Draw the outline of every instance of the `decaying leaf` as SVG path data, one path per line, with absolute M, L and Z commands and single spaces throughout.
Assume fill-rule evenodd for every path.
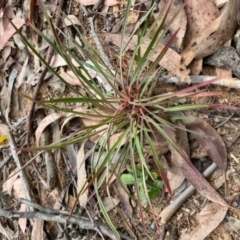
M 13 188 L 14 192 L 13 190 L 14 195 L 17 199 L 22 198 L 26 198 L 26 196 L 24 186 L 22 183 L 22 181 L 19 177 L 14 183 Z M 27 225 L 26 227 L 27 221 L 27 219 L 25 218 L 20 218 L 18 221 L 18 223 L 23 233 L 25 232 Z M 23 212 L 27 211 L 27 206 L 23 204 L 21 204 L 19 211 L 19 212 Z
M 65 17 L 64 22 L 66 25 L 66 26 L 77 25 L 82 26 L 82 25 L 77 17 L 73 15 L 69 15 Z
M 176 155 L 174 151 L 171 156 L 171 166 L 168 170 L 167 174 L 171 188 L 172 191 L 176 190 L 182 183 L 184 181 L 185 177 L 183 173 L 179 167 L 178 166 L 178 159 L 179 155 Z M 182 129 L 177 128 L 175 132 L 178 145 L 186 152 L 187 156 L 191 155 L 190 154 L 189 143 L 187 136 L 187 132 Z M 184 128 L 184 127 L 180 122 L 176 123 L 181 127 Z
M 215 0 L 204 0 L 202 1 L 188 1 L 185 7 L 188 23 L 187 29 L 184 41 L 186 46 L 197 36 L 199 35 L 199 33 L 212 23 L 219 15 L 219 11 L 215 4 Z M 191 69 L 191 74 L 196 75 L 198 75 L 202 70 L 202 59 L 196 59 L 189 65 L 190 71 Z
M 62 67 L 60 70 L 60 76 L 68 83 L 72 85 L 79 86 L 81 86 L 82 85 L 78 77 L 71 71 L 67 71 L 65 72 Z
M 107 196 L 109 197 L 105 197 L 103 200 L 103 203 L 106 211 L 108 212 L 114 208 L 120 203 L 120 199 L 119 198 L 115 198 L 111 197 Z
M 61 117 L 62 115 L 57 113 L 54 113 L 50 114 L 44 118 L 40 124 L 39 124 L 37 129 L 36 130 L 35 134 L 36 138 L 36 146 L 39 146 L 39 143 L 41 135 L 45 128 L 50 124 Z
M 13 170 L 11 174 L 10 174 L 8 179 L 3 183 L 2 187 L 3 191 L 7 191 L 10 196 L 12 192 L 12 190 L 14 183 L 18 177 L 18 174 L 15 174 L 19 171 L 18 170 L 17 168 Z
M 31 238 L 37 240 L 44 240 L 45 238 L 44 239 L 43 225 L 44 221 L 40 219 L 34 219 L 34 223 L 33 224 Z
M 230 231 L 232 231 L 239 235 L 240 235 L 240 227 L 239 229 L 240 224 L 240 220 L 230 216 L 226 216 L 223 221 L 223 225 Z
M 193 229 L 190 233 L 186 233 L 181 235 L 180 240 L 204 240 L 223 220 L 228 210 L 228 207 L 222 206 L 216 203 L 211 203 L 207 205 L 206 205 L 202 211 L 198 214 L 199 224 L 196 228 Z
M 123 206 L 123 208 L 125 212 L 130 219 L 132 219 L 133 211 L 133 209 L 130 203 L 129 198 L 129 193 L 126 192 L 122 187 L 118 180 L 114 182 L 114 190 L 116 194 L 118 194 L 119 197 Z
M 0 39 L 0 51 L 16 31 L 14 27 L 9 23 L 3 34 Z M 17 18 L 17 17 L 13 19 L 12 22 L 15 25 L 17 29 L 21 28 L 24 24 L 25 23 L 24 19 L 20 18 Z
M 212 126 L 202 119 L 194 116 L 188 115 L 188 117 L 182 120 L 187 129 L 191 130 L 193 135 L 199 143 L 202 147 L 203 146 L 207 153 L 210 158 L 217 164 L 224 174 L 225 174 L 227 165 L 227 153 L 225 145 L 222 139 L 218 133 Z
M 236 28 L 237 24 L 237 15 L 239 10 L 240 4 L 240 0 L 233 0 L 229 1 L 222 14 L 216 19 L 207 27 L 203 30 L 193 39 L 191 41 L 184 50 L 181 54 L 183 62 L 185 66 L 189 65 L 191 61 L 195 58 L 196 59 L 200 59 L 209 55 L 215 52 L 229 40 L 232 36 Z
M 194 187 L 199 193 L 208 199 L 213 202 L 215 202 L 223 206 L 228 207 L 228 205 L 225 201 L 215 190 L 210 184 L 195 167 L 185 152 L 180 150 L 180 149 L 177 150 L 173 145 L 169 143 L 169 148 L 172 154 L 173 154 L 177 157 L 178 161 L 178 165 L 181 169 L 183 173 L 186 178 Z M 168 135 L 172 140 L 172 141 L 176 143 L 175 135 L 172 129 L 167 129 L 166 132 Z
M 186 5 L 185 6 L 185 10 L 187 15 L 188 25 L 186 33 L 185 40 L 186 45 L 188 45 L 192 40 L 193 39 L 200 34 L 202 30 L 203 30 L 211 24 L 219 15 L 219 11 L 215 3 L 215 0 L 202 0 L 200 1 L 188 1 Z

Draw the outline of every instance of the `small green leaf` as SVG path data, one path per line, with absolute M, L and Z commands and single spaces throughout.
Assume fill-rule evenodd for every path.
M 155 181 L 158 177 L 158 174 L 155 172 L 151 172 L 152 177 Z
M 131 174 L 123 174 L 120 176 L 120 180 L 121 180 L 123 184 L 131 185 L 135 184 L 135 180 L 133 175 Z

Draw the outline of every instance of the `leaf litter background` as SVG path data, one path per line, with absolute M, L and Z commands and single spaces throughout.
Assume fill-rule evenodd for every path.
M 85 153 L 89 143 L 74 145 L 54 152 L 46 151 L 40 154 L 33 153 L 17 152 L 16 148 L 26 147 L 27 119 L 33 102 L 17 94 L 18 91 L 32 96 L 42 71 L 41 64 L 37 58 L 29 54 L 21 40 L 2 13 L 3 11 L 11 17 L 15 25 L 25 34 L 30 34 L 25 24 L 27 19 L 33 18 L 37 27 L 48 31 L 42 15 L 37 13 L 39 9 L 37 2 L 34 8 L 27 0 L 20 2 L 10 1 L 0 13 L 0 36 L 1 120 L 0 125 L 1 155 L 1 176 L 2 186 L 1 201 L 4 208 L 14 211 L 27 211 L 27 205 L 18 203 L 15 199 L 25 198 L 44 206 L 59 209 L 64 207 L 68 210 L 72 208 L 77 197 L 77 193 L 86 179 L 87 173 L 84 163 Z M 182 145 L 190 155 L 194 165 L 202 172 L 212 163 L 209 157 L 223 167 L 214 172 L 208 180 L 220 195 L 215 196 L 211 189 L 205 191 L 206 198 L 197 193 L 189 197 L 172 218 L 168 219 L 162 211 L 171 201 L 167 193 L 163 192 L 156 199 L 152 200 L 155 215 L 158 219 L 160 234 L 154 225 L 152 214 L 144 213 L 148 234 L 154 239 L 239 239 L 239 223 L 240 215 L 238 211 L 219 204 L 222 200 L 221 195 L 227 202 L 231 201 L 233 207 L 239 208 L 240 171 L 239 158 L 240 113 L 223 110 L 208 110 L 195 113 L 205 121 L 195 122 L 194 115 L 188 124 L 192 130 L 205 134 L 211 132 L 212 138 L 204 142 L 202 139 L 195 140 L 193 135 L 185 136 L 183 132 L 178 134 Z M 223 95 L 202 99 L 185 100 L 194 103 L 218 103 L 239 106 L 239 80 L 240 74 L 239 63 L 240 45 L 239 16 L 240 2 L 232 0 L 227 1 L 211 0 L 191 0 L 181 10 L 171 27 L 165 41 L 175 31 L 180 28 L 175 43 L 159 63 L 164 69 L 168 70 L 167 80 L 178 84 L 162 83 L 165 92 L 183 88 L 189 83 L 202 82 L 217 76 L 222 78 L 214 85 L 206 87 L 207 91 L 221 91 Z M 70 28 L 73 23 L 80 28 L 89 29 L 89 24 L 82 6 L 97 10 L 94 20 L 94 29 L 113 65 L 117 57 L 117 47 L 120 43 L 122 21 L 118 14 L 127 4 L 123 1 L 106 0 L 102 2 L 98 0 L 87 1 L 73 0 L 66 3 L 67 14 L 71 22 L 65 19 L 65 24 Z M 108 208 L 111 219 L 121 232 L 127 233 L 131 238 L 145 239 L 139 217 L 139 210 L 113 179 L 111 199 L 100 190 L 104 205 Z M 82 124 L 91 125 L 88 119 L 63 118 L 63 115 L 44 108 L 37 108 L 35 112 L 34 138 L 31 143 L 36 146 L 42 146 L 55 142 L 74 131 Z M 19 219 L 12 222 L 1 216 L 0 227 L 1 239 L 56 239 L 64 229 L 51 221 Z M 49 99 L 62 96 L 70 96 L 67 88 L 57 79 L 47 72 L 38 99 Z M 168 166 L 168 175 L 172 189 L 176 190 L 174 198 L 182 194 L 180 186 L 184 180 L 183 172 L 185 162 L 172 150 L 172 166 Z M 104 223 L 95 198 L 89 198 L 91 192 L 87 191 L 78 199 L 80 206 L 87 209 L 87 218 Z M 75 78 L 62 59 L 57 56 L 53 56 L 51 64 L 69 84 L 78 87 L 79 82 Z M 128 34 L 141 18 L 142 12 L 149 8 L 150 2 L 146 2 L 132 11 L 128 20 Z M 89 239 L 95 234 L 91 231 L 75 229 L 75 225 L 66 229 L 73 239 Z M 183 3 L 177 0 L 173 2 L 166 26 L 171 17 L 176 15 Z M 47 51 L 48 45 L 44 42 L 33 38 L 36 48 L 43 53 Z M 16 171 L 33 157 L 36 159 L 20 173 Z M 50 14 L 56 9 L 56 3 L 46 1 Z M 128 46 L 129 50 L 133 50 L 136 45 L 135 35 Z M 112 13 L 116 20 L 111 22 L 105 13 Z M 9 129 L 15 142 L 9 137 L 8 141 L 4 141 Z M 86 37 L 93 42 L 91 33 L 87 32 Z M 160 10 L 167 1 L 160 1 L 159 8 Z M 227 180 L 225 192 L 223 171 Z M 208 126 L 206 122 L 213 126 L 219 135 Z M 113 145 L 118 136 L 114 136 L 111 140 Z M 77 105 L 68 107 L 74 109 L 82 107 Z M 148 43 L 142 45 L 143 53 Z M 160 45 L 156 52 L 160 51 L 164 47 Z M 28 196 L 28 192 L 32 192 L 33 196 Z M 220 46 L 226 41 L 225 47 Z M 222 141 L 223 140 L 226 147 L 226 152 Z M 20 162 L 16 164 L 16 157 Z M 31 189 L 25 190 L 27 185 Z M 206 199 L 213 199 L 212 203 Z M 114 45 L 108 43 L 113 41 Z M 157 13 L 152 17 L 157 17 Z

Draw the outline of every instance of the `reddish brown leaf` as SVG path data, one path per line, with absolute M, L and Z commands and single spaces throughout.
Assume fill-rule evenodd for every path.
M 175 147 L 173 144 L 169 143 L 169 148 L 172 154 L 174 154 L 178 160 L 177 163 L 178 165 L 181 169 L 186 178 L 194 187 L 198 192 L 208 199 L 213 202 L 219 203 L 220 205 L 228 207 L 228 205 L 225 201 L 215 190 L 202 175 L 195 167 L 187 155 L 181 148 L 177 149 L 178 144 L 176 140 L 174 131 L 173 130 L 168 128 L 169 129 L 165 129 L 165 130 L 168 135 L 176 145 Z
M 168 170 L 167 174 L 170 184 L 172 191 L 174 191 L 181 185 L 185 178 L 185 177 L 181 170 L 178 166 L 178 159 L 179 153 L 177 157 L 176 154 L 172 153 L 171 156 L 171 165 Z M 188 140 L 187 133 L 185 130 L 177 128 L 175 132 L 178 145 L 186 152 L 187 156 L 191 155 L 190 154 L 189 144 Z M 177 124 L 179 127 L 184 128 L 183 124 L 179 121 Z
M 218 133 L 212 126 L 202 119 L 194 116 L 188 115 L 186 119 L 183 119 L 183 122 L 187 129 L 188 129 L 194 132 L 193 135 L 194 137 L 198 142 L 206 151 L 208 155 L 218 166 L 222 171 L 225 174 L 226 169 L 227 165 L 227 153 L 225 145 L 222 139 Z
M 223 206 L 228 207 L 228 205 L 225 201 L 215 190 L 195 167 L 192 163 L 188 157 L 185 152 L 181 152 L 181 153 L 174 147 L 170 144 L 169 143 L 169 148 L 172 154 L 173 154 L 177 157 L 178 161 L 178 165 L 181 169 L 186 178 L 194 187 L 199 193 L 211 201 L 214 202 L 218 203 Z

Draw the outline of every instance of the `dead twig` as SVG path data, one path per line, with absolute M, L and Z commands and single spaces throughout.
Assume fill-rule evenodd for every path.
M 219 78 L 219 80 L 213 83 L 210 84 L 212 84 L 226 87 L 239 89 L 240 87 L 240 82 L 238 78 Z M 190 76 L 191 82 L 191 83 L 195 84 L 199 83 L 206 82 L 213 79 L 214 78 L 216 78 L 216 76 L 210 76 L 198 75 L 200 76 L 195 75 L 194 76 Z M 161 81 L 165 81 L 171 83 L 179 83 L 182 81 L 178 78 L 176 77 L 172 77 L 166 80 L 159 80 Z
M 101 233 L 110 238 L 114 240 L 118 240 L 119 239 L 112 231 L 109 227 L 103 224 L 85 217 L 74 215 L 69 219 L 68 220 L 70 212 L 65 211 L 48 208 L 32 202 L 25 199 L 20 198 L 19 201 L 21 204 L 25 204 L 31 207 L 40 210 L 37 212 L 32 211 L 30 212 L 18 212 L 8 211 L 1 208 L 0 209 L 0 216 L 3 216 L 10 219 L 28 218 L 29 219 L 33 218 L 47 221 L 51 221 L 65 224 L 67 222 L 75 224 L 77 224 L 80 228 L 88 230 L 101 231 Z M 130 238 L 124 234 L 120 233 L 119 234 L 122 239 L 132 240 L 132 238 Z

